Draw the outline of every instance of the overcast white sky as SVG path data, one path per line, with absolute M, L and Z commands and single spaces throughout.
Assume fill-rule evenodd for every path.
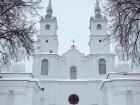
M 78 50 L 83 53 L 87 55 L 89 53 L 89 49 L 88 44 L 90 32 L 89 34 L 89 21 L 91 16 L 94 16 L 94 9 L 96 1 L 97 0 L 52 0 L 53 14 L 53 15 L 57 17 L 58 25 L 58 29 L 59 47 L 59 54 L 65 53 L 68 49 L 69 50 L 72 44 L 72 41 L 73 39 L 76 40 L 75 44 Z M 48 1 L 50 0 L 42 0 L 42 7 L 44 8 L 39 11 L 40 15 L 43 16 L 46 14 L 46 8 L 48 5 Z M 106 0 L 102 0 L 101 4 L 101 7 L 105 1 Z

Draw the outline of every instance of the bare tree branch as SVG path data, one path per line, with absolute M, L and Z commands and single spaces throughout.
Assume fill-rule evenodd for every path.
M 34 44 L 33 36 L 36 31 L 34 28 L 34 24 L 32 21 L 28 20 L 28 17 L 34 16 L 38 16 L 37 10 L 40 9 L 40 0 L 1 0 L 0 3 L 0 64 L 6 64 L 10 62 L 12 58 L 13 59 L 16 59 L 17 57 L 18 50 L 19 46 L 24 48 L 27 54 L 27 55 L 31 55 L 33 51 L 33 42 Z
M 111 27 L 112 30 L 111 34 L 112 33 L 111 37 L 118 43 L 121 45 L 125 52 L 124 51 L 126 59 L 130 59 L 134 62 L 132 63 L 140 63 L 140 0 L 108 0 L 107 10 L 109 14 L 113 19 L 112 20 L 113 23 Z

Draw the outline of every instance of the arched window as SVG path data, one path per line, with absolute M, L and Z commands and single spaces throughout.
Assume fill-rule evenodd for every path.
M 97 26 L 97 30 L 101 30 L 102 28 L 101 24 L 98 24 Z
M 41 65 L 41 75 L 48 75 L 48 69 L 49 63 L 47 59 L 43 59 L 45 60 L 42 60 Z
M 71 66 L 73 67 L 70 67 L 70 79 L 77 79 L 77 68 L 75 66 Z
M 50 30 L 50 25 L 47 25 L 45 26 L 46 30 Z
M 105 59 L 100 59 L 98 63 L 99 69 L 99 74 L 102 74 L 100 75 L 105 74 L 106 74 L 106 63 Z

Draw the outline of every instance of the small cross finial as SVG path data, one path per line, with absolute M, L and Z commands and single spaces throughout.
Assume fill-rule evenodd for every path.
M 73 41 L 73 46 L 75 44 L 75 40 L 73 38 L 72 43 Z
M 76 42 L 73 38 L 72 42 L 73 44 L 71 48 L 75 48 L 75 42 Z

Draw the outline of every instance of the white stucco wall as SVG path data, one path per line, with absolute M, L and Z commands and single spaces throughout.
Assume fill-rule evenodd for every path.
M 37 38 L 38 38 L 37 43 L 37 52 L 40 53 L 52 53 L 49 51 L 53 51 L 51 52 L 57 54 L 58 50 L 58 39 L 57 35 L 38 35 Z
M 39 105 L 37 104 L 38 102 L 37 97 L 36 97 L 41 88 L 40 87 L 37 81 L 35 80 L 34 79 L 32 74 L 26 73 L 0 73 L 0 75 L 2 78 L 0 80 L 0 105 Z
M 135 76 L 133 75 L 135 74 L 130 74 L 129 76 L 129 74 L 118 78 L 115 76 L 114 75 L 111 79 L 107 79 L 107 80 L 103 82 L 101 89 L 104 93 L 104 103 L 107 105 L 139 105 L 140 101 L 139 99 L 140 97 L 140 74 L 139 77 Z
M 40 35 L 56 35 L 57 29 L 57 22 L 56 18 L 53 17 L 47 20 L 46 19 L 44 16 L 44 21 L 40 21 Z M 50 25 L 50 30 L 46 30 L 45 26 L 47 25 Z
M 36 101 L 35 97 L 37 94 L 38 89 L 37 88 L 36 90 L 37 86 L 33 86 L 35 85 L 30 82 L 24 81 L 13 80 L 13 81 L 11 80 L 7 81 L 9 80 L 2 81 L 1 79 L 0 84 L 0 99 L 1 105 L 26 105 L 24 104 L 29 105 L 37 105 L 37 103 L 35 103 L 35 99 Z
M 110 42 L 108 38 L 108 35 L 91 35 L 90 38 L 89 43 L 90 53 L 92 54 L 105 53 L 110 53 Z
M 91 17 L 90 24 L 90 35 L 106 35 L 107 33 L 107 21 L 105 17 L 97 18 L 99 19 Z M 101 30 L 97 30 L 97 25 L 100 24 L 102 29 Z
M 79 101 L 78 105 L 86 105 L 84 104 L 93 105 L 91 104 L 103 105 L 102 102 L 102 100 L 100 99 L 102 96 L 102 94 L 99 87 L 101 86 L 101 81 L 99 80 L 92 80 L 94 81 L 86 80 L 85 81 L 83 80 L 72 81 L 68 80 L 40 80 L 40 82 L 45 89 L 44 93 L 40 96 L 45 99 L 44 105 L 70 105 L 69 100 L 68 102 L 69 97 L 71 94 L 75 94 L 78 95 L 79 99 Z M 50 91 L 47 91 L 48 90 Z

